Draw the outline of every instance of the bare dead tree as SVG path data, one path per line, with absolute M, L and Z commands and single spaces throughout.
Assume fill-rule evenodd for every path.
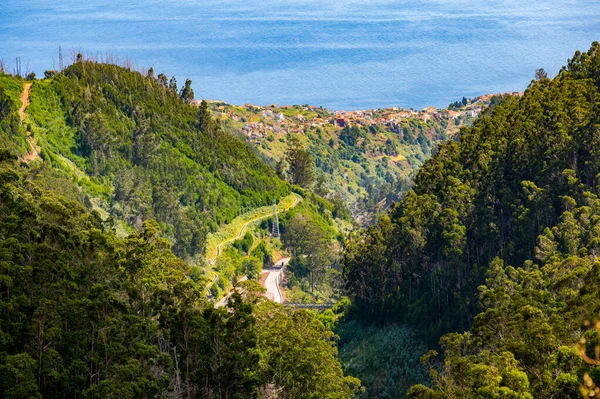
M 133 62 L 127 56 L 123 65 L 124 68 L 131 70 L 133 69 Z
M 71 48 L 70 56 L 71 62 L 72 64 L 77 62 L 80 57 L 82 61 L 83 59 L 83 55 L 81 49 L 82 48 L 77 49 L 73 48 L 72 50 Z

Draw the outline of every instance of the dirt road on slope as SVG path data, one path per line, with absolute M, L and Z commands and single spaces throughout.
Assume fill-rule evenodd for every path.
M 31 87 L 32 83 L 26 83 L 25 82 L 23 91 L 21 94 L 21 100 L 22 104 L 20 109 L 19 112 L 20 121 L 23 122 L 25 117 L 25 110 L 29 104 L 29 100 L 31 89 Z

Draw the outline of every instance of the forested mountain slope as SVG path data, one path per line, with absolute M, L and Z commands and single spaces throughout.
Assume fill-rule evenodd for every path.
M 292 397 L 350 398 L 360 384 L 356 379 L 344 376 L 331 333 L 308 311 L 288 310 L 256 297 L 250 285 L 245 299 L 234 293 L 230 307 L 216 309 L 206 302 L 204 288 L 189 278 L 190 267 L 172 253 L 156 222 L 146 220 L 140 232 L 119 239 L 95 212 L 90 212 L 80 204 L 43 188 L 41 177 L 36 177 L 9 152 L 2 148 L 0 156 L 0 396 L 4 398 L 60 398 L 77 397 L 150 398 L 159 397 L 182 398 L 257 398 L 268 388 Z
M 19 122 L 20 95 L 25 83 L 21 78 L 0 74 L 0 398 L 257 398 L 276 392 L 286 397 L 352 398 L 361 381 L 344 375 L 333 334 L 311 311 L 287 309 L 263 299 L 260 286 L 254 281 L 246 282 L 243 296 L 234 292 L 227 307 L 216 309 L 206 299 L 204 280 L 195 278 L 189 257 L 202 252 L 205 232 L 248 208 L 268 203 L 290 192 L 290 186 L 275 176 L 241 141 L 223 132 L 204 107 L 195 108 L 186 103 L 185 86 L 180 95 L 160 77 L 145 76 L 117 66 L 79 60 L 59 75 L 49 71 L 47 79 L 32 82 L 30 104 L 25 111 L 25 125 Z M 31 132 L 41 150 L 41 159 L 28 160 L 26 130 Z M 128 221 L 126 232 L 114 220 Z
M 30 103 L 26 112 L 26 122 L 41 150 L 41 157 L 56 169 L 77 180 L 94 206 L 138 229 L 145 219 L 156 219 L 173 245 L 176 254 L 185 258 L 203 253 L 206 233 L 231 220 L 244 210 L 269 204 L 290 192 L 288 185 L 280 179 L 239 140 L 224 132 L 212 118 L 205 107 L 198 108 L 190 105 L 188 100 L 193 96 L 188 81 L 179 94 L 174 79 L 168 84 L 165 75 L 154 77 L 151 71 L 148 76 L 114 65 L 80 59 L 60 73 L 48 73 L 49 78 L 32 83 Z M 0 82 L 6 92 L 19 86 L 17 78 L 4 76 Z M 26 147 L 19 140 L 15 139 L 22 153 Z
M 533 82 L 521 98 L 508 98 L 459 135 L 461 140 L 441 145 L 438 153 L 419 171 L 412 191 L 375 226 L 348 240 L 345 250 L 345 278 L 359 317 L 372 321 L 408 323 L 432 342 L 443 332 L 471 330 L 463 334 L 448 334 L 441 340 L 446 354 L 444 363 L 433 362 L 435 390 L 419 386 L 412 389 L 409 398 L 577 398 L 580 383 L 593 390 L 593 381 L 599 384 L 597 362 L 582 357 L 597 358 L 595 347 L 598 341 L 594 325 L 600 309 L 600 284 L 597 259 L 600 230 L 600 202 L 598 195 L 600 160 L 600 44 L 594 43 L 589 52 L 576 54 L 553 80 L 542 77 Z

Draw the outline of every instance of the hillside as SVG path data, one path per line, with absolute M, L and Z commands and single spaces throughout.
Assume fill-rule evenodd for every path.
M 269 267 L 275 256 L 283 257 L 290 246 L 268 238 L 269 227 L 249 226 L 248 232 L 254 237 L 251 248 L 234 254 L 223 250 L 223 257 L 216 262 L 214 251 L 222 236 L 234 246 L 237 233 L 226 236 L 239 222 L 259 212 L 268 219 L 274 200 L 287 209 L 297 198 L 291 192 L 292 186 L 280 177 L 242 140 L 221 127 L 221 122 L 213 117 L 206 103 L 194 103 L 189 79 L 178 92 L 176 82 L 161 74 L 155 77 L 152 69 L 145 75 L 127 68 L 80 58 L 61 72 L 47 71 L 44 79 L 26 81 L 18 77 L 0 75 L 0 86 L 7 105 L 6 132 L 0 137 L 29 166 L 38 182 L 46 188 L 77 201 L 94 211 L 122 238 L 140 230 L 145 220 L 156 220 L 175 254 L 193 267 L 192 279 L 206 281 L 213 296 L 218 297 L 230 290 L 235 283 L 249 273 L 260 281 L 260 266 Z M 323 251 L 333 250 L 331 260 L 336 258 L 340 247 L 337 240 L 348 222 L 342 222 L 334 204 L 315 195 L 309 190 L 301 211 L 304 222 L 318 221 L 319 228 L 327 238 Z M 291 266 L 288 275 L 296 285 L 308 277 L 306 265 L 296 276 Z M 339 290 L 329 290 L 329 279 L 319 280 L 329 299 L 338 296 Z M 324 270 L 330 267 L 329 261 L 320 265 Z M 281 231 L 285 232 L 285 218 L 283 214 Z M 293 261 L 297 269 L 301 263 Z
M 208 113 L 182 100 L 183 91 L 177 92 L 176 81 L 167 85 L 164 76 L 146 76 L 122 67 L 80 60 L 59 73 L 48 71 L 48 78 L 32 82 L 30 100 L 25 115 L 27 130 L 31 131 L 46 167 L 50 166 L 54 173 L 75 181 L 82 191 L 79 195 L 106 218 L 110 215 L 123 235 L 129 228 L 138 229 L 144 220 L 156 219 L 171 243 L 175 253 L 184 258 L 197 258 L 204 253 L 206 234 L 231 221 L 241 213 L 257 207 L 268 205 L 290 193 L 290 187 L 279 178 L 239 140 L 224 132 Z M 0 80 L 0 86 L 13 103 L 20 106 L 19 96 L 23 86 L 20 80 L 5 75 Z M 28 148 L 20 136 L 8 138 L 22 156 Z M 7 123 L 16 123 L 12 117 Z
M 223 131 L 205 108 L 190 105 L 185 93 L 187 85 L 178 94 L 173 82 L 167 87 L 162 76 L 144 76 L 127 68 L 81 60 L 59 73 L 48 71 L 45 79 L 25 81 L 18 76 L 0 75 L 0 333 L 0 397 L 9 398 L 112 397 L 130 399 L 144 397 L 259 398 L 273 391 L 289 397 L 352 398 L 360 388 L 360 381 L 345 374 L 338 357 L 334 333 L 314 314 L 305 310 L 286 309 L 265 299 L 257 281 L 263 264 L 271 264 L 272 247 L 282 242 L 268 238 L 268 225 L 259 227 L 260 241 L 246 235 L 228 248 L 236 254 L 218 259 L 215 269 L 226 283 L 217 289 L 230 291 L 230 284 L 243 275 L 249 276 L 240 295 L 234 291 L 225 307 L 217 309 L 206 300 L 206 269 L 201 268 L 209 231 L 212 238 L 237 225 L 237 220 L 269 210 L 276 198 L 287 210 L 300 197 L 237 138 Z M 293 213 L 308 221 L 321 223 L 330 232 L 324 250 L 338 231 L 328 202 L 298 188 L 304 199 Z M 39 156 L 28 156 L 38 147 Z
M 359 387 L 359 380 L 344 375 L 332 333 L 308 311 L 287 309 L 260 298 L 260 291 L 249 285 L 244 297 L 234 293 L 227 307 L 216 309 L 206 301 L 204 287 L 189 277 L 193 269 L 172 253 L 156 222 L 145 221 L 140 231 L 122 239 L 97 215 L 79 203 L 44 188 L 55 181 L 38 176 L 3 147 L 0 151 L 0 354 L 0 396 L 13 399 L 21 398 L 110 397 L 129 399 L 144 397 L 259 398 L 265 390 L 274 389 L 288 396 L 350 399 Z
M 371 224 L 379 213 L 388 208 L 392 201 L 397 200 L 410 188 L 415 171 L 430 157 L 439 143 L 455 137 L 461 127 L 470 125 L 486 108 L 497 103 L 504 95 L 487 95 L 459 102 L 441 110 L 429 107 L 421 111 L 392 108 L 356 111 L 332 111 L 319 107 L 305 105 L 285 106 L 258 106 L 254 105 L 234 106 L 219 102 L 210 102 L 210 107 L 214 114 L 222 123 L 225 129 L 243 138 L 276 170 L 285 170 L 285 155 L 292 136 L 297 138 L 314 160 L 318 172 L 314 188 L 318 193 L 329 198 L 342 200 L 351 210 L 354 218 L 362 224 Z
M 434 354 L 429 354 L 433 389 L 418 385 L 409 392 L 409 398 L 578 398 L 581 393 L 591 398 L 600 382 L 597 365 L 597 322 L 600 303 L 597 256 L 600 213 L 597 181 L 600 170 L 600 122 L 600 45 L 596 41 L 588 53 L 577 53 L 553 80 L 540 72 L 521 98 L 509 97 L 461 133 L 459 139 L 439 146 L 439 152 L 419 170 L 412 190 L 375 226 L 350 238 L 346 243 L 344 265 L 346 284 L 354 305 L 354 317 L 368 323 L 399 323 L 410 327 L 433 348 L 441 333 L 452 332 L 440 340 L 445 356 L 436 360 Z

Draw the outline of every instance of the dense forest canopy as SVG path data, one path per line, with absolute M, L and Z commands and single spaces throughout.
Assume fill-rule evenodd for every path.
M 19 120 L 19 96 L 25 84 L 19 77 L 0 75 L 0 300 L 0 397 L 13 398 L 111 397 L 116 398 L 164 397 L 179 398 L 256 398 L 275 393 L 284 397 L 350 399 L 360 388 L 360 380 L 344 375 L 333 334 L 311 311 L 288 309 L 266 301 L 257 282 L 248 282 L 242 294 L 233 293 L 227 305 L 218 309 L 207 301 L 204 280 L 195 278 L 187 257 L 202 250 L 205 231 L 229 220 L 245 208 L 268 204 L 291 190 L 239 140 L 223 132 L 203 104 L 197 109 L 187 104 L 190 92 L 175 93 L 174 84 L 116 66 L 80 61 L 49 79 L 32 82 L 31 99 L 23 125 Z M 41 150 L 41 158 L 28 162 L 23 155 L 30 150 L 25 131 L 31 132 Z M 114 220 L 124 219 L 132 226 L 123 235 Z
M 600 308 L 597 254 L 599 213 L 598 184 L 600 163 L 600 44 L 594 43 L 588 52 L 576 54 L 553 80 L 540 72 L 521 98 L 509 97 L 481 117 L 472 128 L 462 129 L 459 140 L 441 145 L 437 154 L 423 166 L 416 177 L 413 189 L 375 226 L 349 238 L 346 244 L 344 265 L 347 288 L 354 302 L 356 318 L 378 323 L 399 322 L 415 328 L 433 346 L 442 333 L 456 331 L 442 338 L 445 357 L 442 364 L 430 355 L 434 389 L 416 385 L 410 392 L 410 398 L 577 398 L 580 384 L 593 391 L 593 382 L 600 383 L 596 362 L 583 362 L 581 352 L 593 360 L 598 339 L 594 327 Z M 583 336 L 587 339 L 579 351 L 575 347 Z

